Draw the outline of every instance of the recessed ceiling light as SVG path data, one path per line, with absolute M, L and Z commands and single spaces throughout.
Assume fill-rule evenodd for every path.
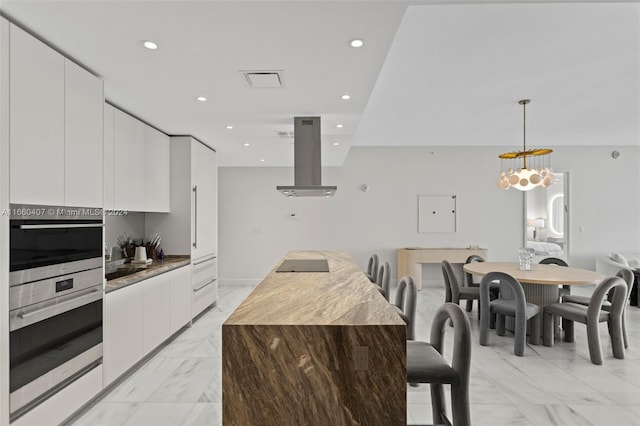
M 250 146 L 250 143 L 244 143 L 243 145 L 246 147 Z
M 153 50 L 157 49 L 158 47 L 156 43 L 152 41 L 147 40 L 143 42 L 143 46 L 148 49 Z
M 351 97 L 349 96 L 351 95 L 345 94 L 341 96 L 341 99 L 345 100 L 349 100 Z
M 339 143 L 338 142 L 334 142 L 333 145 L 334 146 L 339 146 Z
M 207 100 L 207 98 L 203 96 L 198 96 L 196 99 L 201 102 L 206 102 Z
M 265 162 L 265 159 L 260 159 L 260 162 Z
M 228 125 L 227 124 L 226 129 L 230 130 L 234 128 L 233 127 L 232 125 Z
M 339 128 L 343 128 L 343 125 L 341 124 L 337 124 L 336 127 Z
M 364 45 L 364 41 L 361 39 L 354 39 L 350 41 L 350 46 L 356 48 L 362 47 Z

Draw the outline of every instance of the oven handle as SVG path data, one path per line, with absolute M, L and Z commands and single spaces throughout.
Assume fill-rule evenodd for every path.
M 102 299 L 102 289 L 98 286 L 87 290 L 65 296 L 66 300 L 29 312 L 24 312 L 17 314 L 18 322 L 21 324 L 11 324 L 11 331 L 21 328 L 34 323 L 88 304 L 96 301 Z
M 104 227 L 104 224 L 100 223 L 92 223 L 90 224 L 44 224 L 24 225 L 20 225 L 20 229 L 28 230 L 35 229 L 61 229 L 84 228 L 89 228 Z

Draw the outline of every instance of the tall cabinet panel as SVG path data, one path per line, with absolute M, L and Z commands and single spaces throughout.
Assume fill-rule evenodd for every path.
M 64 138 L 64 57 L 21 29 L 12 24 L 10 28 L 10 147 L 11 176 L 10 181 L 10 199 L 11 203 L 64 205 L 64 159 L 65 155 Z
M 217 299 L 217 156 L 215 151 L 189 136 L 171 137 L 171 214 L 146 214 L 145 219 L 145 235 L 151 235 L 157 231 L 163 238 L 162 246 L 166 254 L 190 254 L 192 263 L 191 270 L 191 315 L 194 317 L 213 304 Z
M 194 191 L 194 211 L 192 225 L 193 245 L 191 250 L 193 259 L 197 259 L 217 252 L 217 157 L 216 152 L 200 143 L 193 143 L 191 153 L 191 159 L 192 191 Z
M 114 113 L 114 157 L 115 161 L 114 168 L 114 208 L 136 211 L 145 211 L 144 207 L 145 175 L 145 156 L 146 152 L 144 140 L 145 130 L 142 122 L 115 108 Z
M 103 82 L 79 66 L 69 60 L 65 60 L 65 145 L 64 149 L 65 161 L 65 205 L 87 207 L 101 207 L 103 203 L 103 108 L 104 104 L 103 93 Z
M 145 127 L 145 148 L 146 152 L 145 175 L 145 211 L 150 212 L 169 212 L 170 208 L 170 138 L 165 134 L 149 126 Z
M 104 183 L 103 187 L 104 205 L 104 209 L 114 209 L 114 111 L 114 107 L 109 104 L 104 104 L 104 134 L 103 163 L 103 169 Z

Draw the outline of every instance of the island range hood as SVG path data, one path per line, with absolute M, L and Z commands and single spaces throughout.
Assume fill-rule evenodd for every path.
M 329 197 L 334 195 L 338 186 L 321 186 L 321 142 L 320 117 L 294 117 L 294 186 L 277 186 L 276 189 L 284 195 L 288 197 L 303 197 L 318 196 Z

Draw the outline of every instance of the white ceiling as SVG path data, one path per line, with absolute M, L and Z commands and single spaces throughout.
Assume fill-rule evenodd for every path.
M 278 137 L 276 131 L 293 131 L 293 116 L 314 115 L 322 116 L 323 166 L 341 165 L 351 145 L 494 145 L 515 148 L 521 143 L 522 112 L 516 101 L 525 97 L 533 100 L 527 110 L 527 140 L 533 145 L 638 145 L 640 141 L 640 6 L 636 3 L 435 4 L 443 2 L 367 1 L 58 1 L 3 0 L 0 4 L 3 13 L 105 79 L 105 98 L 169 134 L 191 134 L 218 150 L 220 166 L 293 166 L 293 140 Z M 249 89 L 238 70 L 284 70 L 285 89 Z M 143 40 L 155 40 L 160 48 L 151 52 L 141 46 Z M 364 48 L 349 48 L 349 40 L 358 37 L 365 39 Z M 194 98 L 205 95 L 209 100 L 203 104 Z M 352 96 L 347 102 L 339 98 L 345 92 Z

